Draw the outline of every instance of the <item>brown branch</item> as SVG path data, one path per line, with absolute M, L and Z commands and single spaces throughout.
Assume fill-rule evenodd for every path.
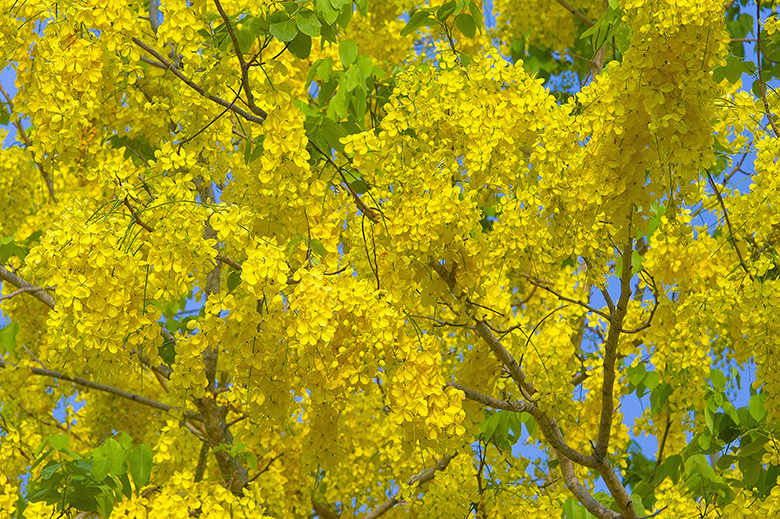
M 324 519 L 339 519 L 340 515 L 331 510 L 328 506 L 317 501 L 312 497 L 311 501 L 312 507 L 316 515 Z
M 327 162 L 328 162 L 337 169 L 342 179 L 344 186 L 354 199 L 358 207 L 372 222 L 377 223 L 379 220 L 379 211 L 368 207 L 350 185 L 343 171 L 343 168 L 335 163 L 332 158 L 318 147 L 313 141 L 309 140 L 309 144 L 325 158 Z
M 37 287 L 32 286 L 20 288 L 10 293 L 0 297 L 0 301 L 12 298 L 20 294 L 34 292 L 42 290 L 54 290 L 54 287 L 49 286 L 45 287 Z
M 755 281 L 752 275 L 749 271 L 735 239 L 733 230 L 727 210 L 723 199 L 709 171 L 706 170 L 709 182 L 716 196 L 723 211 L 725 221 L 729 230 L 730 239 L 739 259 L 742 268 L 752 281 Z
M 61 373 L 46 369 L 22 366 L 6 361 L 0 360 L 0 367 L 11 366 L 27 370 L 31 373 L 36 375 L 49 377 L 70 382 L 88 388 L 104 392 L 130 400 L 146 406 L 166 412 L 178 411 L 181 409 L 155 401 L 139 395 L 132 393 L 110 386 L 94 382 L 78 377 L 72 377 Z M 199 416 L 186 410 L 182 410 L 189 419 L 200 420 Z
M 134 36 L 132 40 L 135 44 L 150 54 L 162 64 L 166 70 L 169 70 L 191 88 L 203 96 L 221 106 L 225 107 L 249 121 L 262 124 L 267 116 L 266 112 L 258 108 L 258 116 L 249 113 L 243 110 L 223 99 L 207 92 L 181 72 L 175 65 L 171 63 L 156 51 Z
M 52 179 L 46 170 L 40 162 L 35 161 L 35 163 L 40 172 L 49 192 L 51 198 L 56 204 L 58 201 L 55 192 Z M 13 123 L 24 142 L 26 148 L 30 148 L 32 144 L 18 116 Z M 0 82 L 0 90 L 6 99 L 10 113 L 14 113 L 12 99 Z
M 36 287 L 20 277 L 13 273 L 3 267 L 0 267 L 0 279 L 6 281 L 15 286 L 19 289 L 23 289 L 31 295 L 43 303 L 51 309 L 54 309 L 55 301 L 54 297 L 46 293 L 44 288 Z
M 231 259 L 221 255 L 217 255 L 215 259 L 229 266 L 235 270 L 241 271 L 243 266 L 239 263 Z
M 762 99 L 767 117 L 776 137 L 780 137 L 780 132 L 775 124 L 773 116 L 766 97 L 766 87 L 762 75 L 762 59 L 761 52 L 762 48 L 761 31 L 761 0 L 756 0 L 757 40 L 756 49 L 757 57 L 758 77 Z
M 455 455 L 445 455 L 442 459 L 438 460 L 434 466 L 425 470 L 414 476 L 408 482 L 409 487 L 416 483 L 421 485 L 433 479 L 437 471 L 444 470 Z M 363 519 L 376 519 L 394 507 L 399 501 L 401 491 L 398 491 L 390 498 L 381 504 L 372 511 L 363 517 Z
M 467 399 L 480 403 L 488 407 L 516 412 L 527 412 L 532 404 L 528 402 L 513 402 L 502 400 L 482 394 L 476 391 L 467 388 L 457 383 L 447 383 L 444 387 L 452 387 L 464 393 Z
M 609 316 L 609 330 L 607 336 L 603 363 L 604 375 L 602 386 L 602 405 L 598 438 L 594 451 L 594 457 L 600 461 L 605 460 L 609 445 L 614 406 L 613 398 L 615 374 L 614 364 L 617 356 L 617 348 L 623 321 L 626 315 L 631 294 L 631 288 L 630 283 L 632 275 L 631 265 L 633 248 L 633 239 L 630 235 L 622 252 L 621 294 L 615 308 Z
M 131 216 L 135 222 L 137 224 L 149 232 L 153 232 L 153 228 L 141 220 L 136 211 L 130 204 L 126 196 L 123 201 L 124 205 L 130 210 Z
M 571 491 L 579 502 L 583 504 L 588 511 L 600 519 L 621 519 L 622 515 L 606 507 L 597 501 L 583 486 L 577 477 L 571 460 L 565 457 L 559 457 L 561 472 L 567 488 Z
M 591 20 L 586 16 L 575 8 L 570 4 L 564 0 L 557 0 L 558 3 L 573 15 L 584 23 L 589 27 L 595 26 L 595 22 Z
M 609 315 L 593 307 L 588 303 L 575 299 L 569 298 L 544 285 L 543 283 L 550 283 L 526 274 L 519 274 L 525 278 L 533 285 L 543 289 L 559 298 L 560 300 L 579 305 L 591 312 L 597 314 L 605 319 L 609 319 Z
M 24 407 L 23 405 L 19 404 L 20 409 L 26 413 L 29 416 L 38 422 L 46 426 L 55 427 L 60 430 L 73 436 L 79 441 L 83 443 L 85 441 L 78 434 L 72 431 L 57 420 L 50 422 L 39 417 L 34 414 Z
M 242 83 L 245 93 L 247 99 L 246 103 L 254 114 L 261 116 L 262 118 L 266 118 L 267 114 L 256 105 L 250 84 L 249 75 L 249 69 L 254 58 L 247 63 L 242 53 L 236 36 L 230 21 L 219 0 L 214 0 L 216 6 L 225 24 L 234 48 L 235 54 L 238 59 L 241 70 L 242 79 Z

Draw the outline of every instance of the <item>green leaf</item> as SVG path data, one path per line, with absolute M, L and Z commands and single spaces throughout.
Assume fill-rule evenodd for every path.
M 484 25 L 482 12 L 479 5 L 475 0 L 471 0 L 469 4 L 469 9 L 475 22 L 477 27 L 481 30 Z
M 704 409 L 704 413 L 705 423 L 710 433 L 714 431 L 714 421 L 713 414 L 710 408 L 710 405 L 706 405 Z M 702 446 L 705 450 L 707 447 Z
M 41 472 L 41 477 L 43 480 L 47 480 L 53 476 L 58 469 L 64 465 L 60 462 L 50 461 L 46 466 Z
M 244 29 L 236 33 L 236 38 L 239 44 L 239 48 L 243 54 L 247 54 L 250 50 L 255 40 L 255 36 L 252 31 L 248 28 L 244 28 Z
M 620 27 L 621 19 L 621 14 L 619 9 L 615 8 L 610 5 L 592 27 L 583 32 L 580 37 L 580 39 L 593 35 L 593 49 L 598 50 L 616 33 Z
M 293 55 L 300 59 L 305 59 L 309 57 L 311 50 L 312 41 L 310 36 L 301 32 L 296 35 L 296 37 L 289 43 L 288 49 Z
M 109 518 L 113 510 L 114 502 L 114 496 L 111 494 L 104 492 L 105 493 L 98 494 L 95 498 L 97 502 L 97 512 L 103 517 Z
M 712 369 L 710 372 L 710 380 L 712 383 L 714 388 L 721 390 L 725 388 L 727 383 L 727 379 L 725 375 L 721 370 L 717 369 Z
M 328 24 L 331 24 L 335 22 L 340 12 L 331 4 L 330 0 L 315 0 L 314 5 L 315 10 L 321 15 L 323 20 Z
M 368 17 L 368 0 L 355 0 L 355 2 L 358 12 L 365 17 Z
M 663 205 L 658 205 L 657 203 L 653 202 L 650 207 L 654 214 L 654 215 L 649 221 L 648 232 L 647 237 L 651 237 L 652 235 L 661 223 L 663 217 L 667 211 L 667 207 Z
M 741 79 L 743 74 L 753 74 L 755 71 L 755 64 L 750 61 L 745 61 L 733 54 L 729 54 L 726 59 L 726 65 L 716 67 L 713 71 L 713 80 L 715 83 L 719 83 L 725 78 L 732 84 L 734 84 Z
M 668 400 L 668 397 L 673 393 L 674 387 L 667 383 L 662 383 L 652 392 L 650 397 L 651 405 L 651 409 L 654 414 L 659 413 Z
M 765 29 L 761 31 L 762 47 L 762 55 L 772 62 L 776 62 L 780 61 L 780 33 L 770 36 Z
M 350 186 L 355 193 L 359 194 L 363 194 L 369 189 L 365 181 L 361 179 L 360 179 L 350 182 Z
M 451 0 L 447 2 L 440 6 L 436 13 L 436 18 L 442 22 L 444 22 L 455 10 L 456 4 L 456 0 Z
M 0 103 L 0 125 L 7 125 L 10 121 L 10 116 L 6 108 L 4 103 Z
M 174 363 L 176 358 L 175 341 L 165 340 L 162 345 L 163 346 L 158 347 L 158 354 L 161 358 L 168 366 L 172 366 Z
M 323 258 L 326 254 L 326 250 L 324 246 L 320 240 L 316 239 L 312 239 L 310 242 L 310 247 L 313 252 L 319 256 Z
M 353 64 L 346 72 L 344 75 L 344 79 L 340 90 L 344 89 L 348 92 L 351 92 L 357 88 L 361 85 L 365 86 L 365 80 L 362 75 L 362 69 L 357 65 Z
M 660 463 L 655 471 L 653 481 L 659 483 L 668 477 L 675 483 L 677 482 L 680 474 L 680 469 L 682 465 L 682 458 L 678 453 L 665 459 Z
M 459 31 L 469 38 L 473 38 L 475 36 L 477 27 L 475 22 L 472 16 L 468 14 L 462 13 L 455 16 L 455 25 Z
M 748 408 L 751 417 L 753 417 L 758 423 L 766 416 L 766 411 L 764 407 L 764 403 L 766 399 L 766 395 L 762 394 L 752 395 L 749 401 Z
M 659 376 L 657 371 L 648 372 L 643 381 L 644 385 L 651 391 L 655 389 L 658 385 L 660 381 Z
M 346 116 L 349 98 L 347 98 L 348 90 L 342 87 L 338 89 L 335 96 L 331 100 L 329 104 L 327 113 L 329 118 L 337 120 L 341 120 Z
M 17 322 L 11 322 L 0 330 L 0 347 L 4 352 L 9 353 L 14 351 L 17 345 L 16 336 L 18 332 L 19 326 Z
M 499 411 L 488 416 L 480 425 L 480 432 L 481 434 L 487 442 L 491 441 L 494 433 L 500 421 Z
M 130 499 L 132 496 L 132 488 L 127 473 L 125 473 L 118 476 L 120 481 L 122 485 L 122 493 L 126 498 Z
M 61 434 L 56 434 L 49 437 L 48 441 L 52 448 L 56 450 L 62 450 L 67 446 L 69 442 L 69 438 L 67 435 L 60 433 Z
M 292 41 L 298 33 L 298 29 L 295 20 L 289 19 L 288 20 L 271 24 L 269 32 L 279 40 L 286 43 Z
M 296 15 L 295 20 L 298 29 L 303 33 L 313 38 L 320 36 L 320 33 L 322 25 L 314 12 L 308 9 L 304 9 Z
M 328 57 L 323 59 L 317 68 L 316 76 L 325 81 L 329 79 L 333 65 L 333 57 Z
M 337 23 L 342 29 L 346 29 L 350 22 L 353 14 L 353 6 L 350 0 L 350 2 L 344 5 L 339 14 L 337 18 Z
M 241 282 L 241 271 L 233 270 L 228 276 L 227 282 L 228 292 L 235 290 Z
M 644 259 L 642 255 L 641 256 L 637 250 L 632 250 L 632 275 L 636 275 L 641 271 L 642 267 L 642 263 Z
M 291 261 L 292 257 L 296 250 L 297 246 L 304 238 L 303 234 L 298 234 L 289 242 L 287 246 L 287 250 L 288 262 Z
M 244 154 L 244 159 L 245 165 L 248 165 L 251 159 L 252 145 L 252 139 L 250 138 L 246 140 Z
M 339 46 L 339 55 L 342 63 L 345 69 L 354 63 L 358 55 L 358 46 L 353 40 L 349 39 L 341 42 Z
M 739 451 L 739 456 L 744 457 L 748 457 L 756 453 L 764 451 L 764 445 L 768 442 L 770 438 L 766 436 L 761 435 L 757 435 L 757 438 L 755 440 L 745 437 L 743 437 L 744 444 L 740 446 Z
M 430 18 L 430 13 L 426 11 L 421 10 L 413 14 L 405 26 L 401 31 L 401 36 L 407 36 L 413 33 L 422 26 L 427 24 Z
M 140 489 L 148 484 L 152 466 L 153 454 L 150 448 L 144 444 L 139 444 L 132 452 L 128 459 L 129 470 L 133 480 L 136 490 L 137 494 Z
M 647 373 L 644 363 L 641 362 L 636 365 L 629 367 L 627 371 L 629 376 L 629 380 L 632 386 L 639 386 L 643 381 Z

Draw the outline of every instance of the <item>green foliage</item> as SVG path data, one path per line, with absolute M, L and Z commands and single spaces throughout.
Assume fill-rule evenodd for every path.
M 14 322 L 10 322 L 0 330 L 0 348 L 3 352 L 8 353 L 13 352 L 17 347 L 16 337 L 19 327 L 18 323 Z
M 105 518 L 110 517 L 115 503 L 131 497 L 134 486 L 136 494 L 149 482 L 153 457 L 151 449 L 142 443 L 133 448 L 131 439 L 125 432 L 115 438 L 111 438 L 89 453 L 81 454 L 68 450 L 69 437 L 63 433 L 48 437 L 37 449 L 31 470 L 46 462 L 38 477 L 30 481 L 27 497 L 28 502 L 45 502 L 65 514 L 73 512 L 96 512 Z
M 523 424 L 525 425 L 528 436 L 532 438 L 536 437 L 537 425 L 531 416 L 526 413 L 520 413 L 509 411 L 496 411 L 498 412 L 488 414 L 486 419 L 480 425 L 480 436 L 486 442 L 492 443 L 500 450 L 504 452 L 511 453 L 512 448 L 521 437 Z
M 478 4 L 473 0 L 451 0 L 439 6 L 421 8 L 411 14 L 407 23 L 401 32 L 401 36 L 407 36 L 414 33 L 423 26 L 432 27 L 441 26 L 447 31 L 451 26 L 448 19 L 455 14 L 454 24 L 462 34 L 469 38 L 473 38 L 478 28 L 481 32 L 483 21 L 481 11 Z
M 0 264 L 6 264 L 11 257 L 15 257 L 22 261 L 29 252 L 31 247 L 39 240 L 42 233 L 37 231 L 23 241 L 16 241 L 13 236 L 0 238 Z

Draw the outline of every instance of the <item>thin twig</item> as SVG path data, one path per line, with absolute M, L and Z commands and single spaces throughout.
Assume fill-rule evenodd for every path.
M 36 287 L 20 277 L 13 273 L 3 267 L 0 267 L 0 279 L 6 281 L 20 289 L 25 288 L 27 292 L 50 308 L 54 310 L 55 298 L 45 292 L 43 288 Z
M 747 266 L 735 239 L 733 230 L 728 213 L 723 198 L 716 185 L 712 176 L 708 170 L 706 170 L 707 176 L 710 184 L 718 200 L 724 215 L 724 218 L 727 224 L 729 231 L 730 239 L 739 259 L 742 268 L 752 281 L 755 281 Z
M 51 177 L 41 163 L 36 160 L 35 162 L 47 187 L 51 199 L 56 203 L 58 202 Z M 23 140 L 26 148 L 30 148 L 32 144 L 18 116 L 13 123 Z M 14 112 L 12 100 L 0 82 L 0 90 L 6 99 L 10 114 Z
M 17 364 L 0 360 L 0 367 L 13 366 L 22 369 L 26 369 L 32 374 L 54 378 L 60 380 L 71 382 L 84 387 L 104 392 L 127 399 L 146 406 L 166 412 L 179 411 L 179 408 L 164 404 L 133 393 L 128 392 L 114 387 L 94 382 L 78 377 L 72 377 L 55 371 L 39 368 L 20 366 Z M 182 410 L 189 419 L 200 420 L 199 416 L 186 410 Z
M 447 383 L 444 387 L 452 387 L 464 393 L 467 399 L 480 403 L 488 407 L 516 412 L 527 412 L 532 404 L 524 401 L 517 402 L 513 402 L 502 400 L 482 394 L 456 383 Z
M 266 113 L 256 106 L 253 93 L 250 85 L 249 74 L 249 68 L 256 58 L 257 54 L 247 63 L 245 60 L 238 41 L 228 16 L 224 10 L 219 0 L 214 0 L 216 6 L 224 22 L 233 45 L 235 54 L 238 59 L 241 71 L 242 79 L 242 86 L 244 89 L 247 100 L 247 104 L 253 113 L 260 116 L 264 119 L 268 116 Z
M 557 0 L 558 3 L 573 15 L 584 23 L 589 27 L 595 26 L 595 22 L 591 20 L 586 16 L 575 8 L 570 4 L 564 0 Z
M 456 455 L 446 455 L 439 460 L 430 468 L 423 471 L 409 479 L 408 484 L 410 486 L 416 483 L 421 485 L 433 479 L 437 471 L 446 469 L 449 463 Z M 376 519 L 394 507 L 400 501 L 401 492 L 400 490 L 391 497 L 369 513 L 362 518 L 364 519 Z
M 184 74 L 173 64 L 167 60 L 155 50 L 136 37 L 131 38 L 135 44 L 150 54 L 164 66 L 166 70 L 169 70 L 191 88 L 203 96 L 220 105 L 227 108 L 251 122 L 262 124 L 267 116 L 266 112 L 258 108 L 259 117 L 243 110 L 223 99 L 207 92 Z
M 563 301 L 569 302 L 581 306 L 589 311 L 598 315 L 608 320 L 609 319 L 609 315 L 591 306 L 587 303 L 574 299 L 566 297 L 542 283 L 550 283 L 537 278 L 535 278 L 527 274 L 519 274 L 523 277 L 527 279 L 530 283 L 536 287 L 541 288 L 554 295 Z
M 773 116 L 766 97 L 766 87 L 762 75 L 762 60 L 761 51 L 762 47 L 761 32 L 761 0 L 756 0 L 756 7 L 757 39 L 756 49 L 757 57 L 758 77 L 762 99 L 767 117 L 776 137 L 780 137 L 780 132 L 775 124 Z
M 217 255 L 215 259 L 229 266 L 235 270 L 241 271 L 242 269 L 242 265 L 233 260 L 222 255 Z
M 124 205 L 129 209 L 132 217 L 136 224 L 137 224 L 149 232 L 153 232 L 153 228 L 141 220 L 136 211 L 130 204 L 126 196 L 123 201 Z
M 30 286 L 28 287 L 18 288 L 18 289 L 6 295 L 0 296 L 0 301 L 12 298 L 20 294 L 34 292 L 44 290 L 52 291 L 56 288 L 50 286 L 44 287 L 40 287 Z

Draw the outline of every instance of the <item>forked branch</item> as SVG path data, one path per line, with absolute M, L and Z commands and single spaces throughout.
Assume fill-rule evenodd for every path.
M 412 477 L 408 482 L 409 487 L 416 483 L 421 485 L 433 479 L 437 471 L 446 469 L 449 463 L 454 457 L 454 455 L 445 455 L 442 459 L 438 460 L 433 466 Z M 400 501 L 401 492 L 400 490 L 391 497 L 369 513 L 362 518 L 364 519 L 376 519 L 391 509 Z

